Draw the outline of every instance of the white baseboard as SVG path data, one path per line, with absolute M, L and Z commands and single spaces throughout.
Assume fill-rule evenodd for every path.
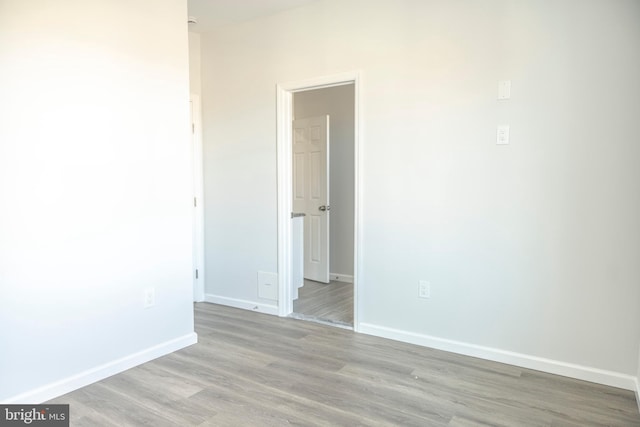
M 366 323 L 360 323 L 358 331 L 362 333 L 437 349 L 455 353 L 494 361 L 545 372 L 597 383 L 629 390 L 637 390 L 638 383 L 635 377 L 617 372 L 609 371 L 518 353 L 430 336 L 404 331 Z
M 353 275 L 349 275 L 337 273 L 330 273 L 330 280 L 335 281 L 347 283 L 353 283 L 354 281 Z
M 274 315 L 278 316 L 278 306 L 253 301 L 224 297 L 211 294 L 205 294 L 205 302 L 217 304 L 253 311 Z
M 183 336 L 146 349 L 141 351 L 104 364 L 64 379 L 21 394 L 8 399 L 3 403 L 10 404 L 30 404 L 41 403 L 86 386 L 144 363 L 176 351 L 191 345 L 197 343 L 197 334 L 194 332 Z

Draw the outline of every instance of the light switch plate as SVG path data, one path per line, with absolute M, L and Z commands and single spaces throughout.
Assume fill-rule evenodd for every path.
M 497 128 L 497 139 L 496 144 L 499 145 L 505 145 L 509 144 L 509 137 L 510 129 L 509 125 L 499 125 Z
M 498 100 L 506 100 L 510 99 L 511 91 L 511 81 L 509 80 L 505 80 L 503 81 L 499 81 L 498 84 Z

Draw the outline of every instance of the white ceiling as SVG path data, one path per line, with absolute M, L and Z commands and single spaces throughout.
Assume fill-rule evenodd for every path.
M 189 24 L 189 30 L 196 32 L 206 32 L 227 25 L 249 20 L 255 18 L 276 13 L 280 11 L 297 7 L 310 3 L 318 0 L 188 0 L 188 15 L 197 18 L 198 24 Z

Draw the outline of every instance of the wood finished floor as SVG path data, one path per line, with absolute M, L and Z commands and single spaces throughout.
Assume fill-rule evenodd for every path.
M 294 313 L 318 319 L 345 325 L 353 326 L 353 313 L 354 297 L 353 284 L 335 281 L 332 281 L 328 284 L 305 280 L 304 286 L 299 289 L 299 298 L 294 301 Z
M 640 417 L 632 392 L 360 334 L 348 330 L 292 319 L 282 318 L 200 302 L 195 307 L 196 328 L 200 343 L 62 396 L 49 403 L 70 403 L 71 426 L 316 426 L 592 426 L 640 426 Z

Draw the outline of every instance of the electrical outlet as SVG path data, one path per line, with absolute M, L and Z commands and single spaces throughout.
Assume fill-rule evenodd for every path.
M 154 306 L 155 304 L 155 288 L 151 287 L 152 288 L 146 288 L 144 291 L 144 308 L 149 308 Z
M 430 282 L 425 280 L 420 280 L 419 283 L 418 296 L 421 298 L 430 298 Z

